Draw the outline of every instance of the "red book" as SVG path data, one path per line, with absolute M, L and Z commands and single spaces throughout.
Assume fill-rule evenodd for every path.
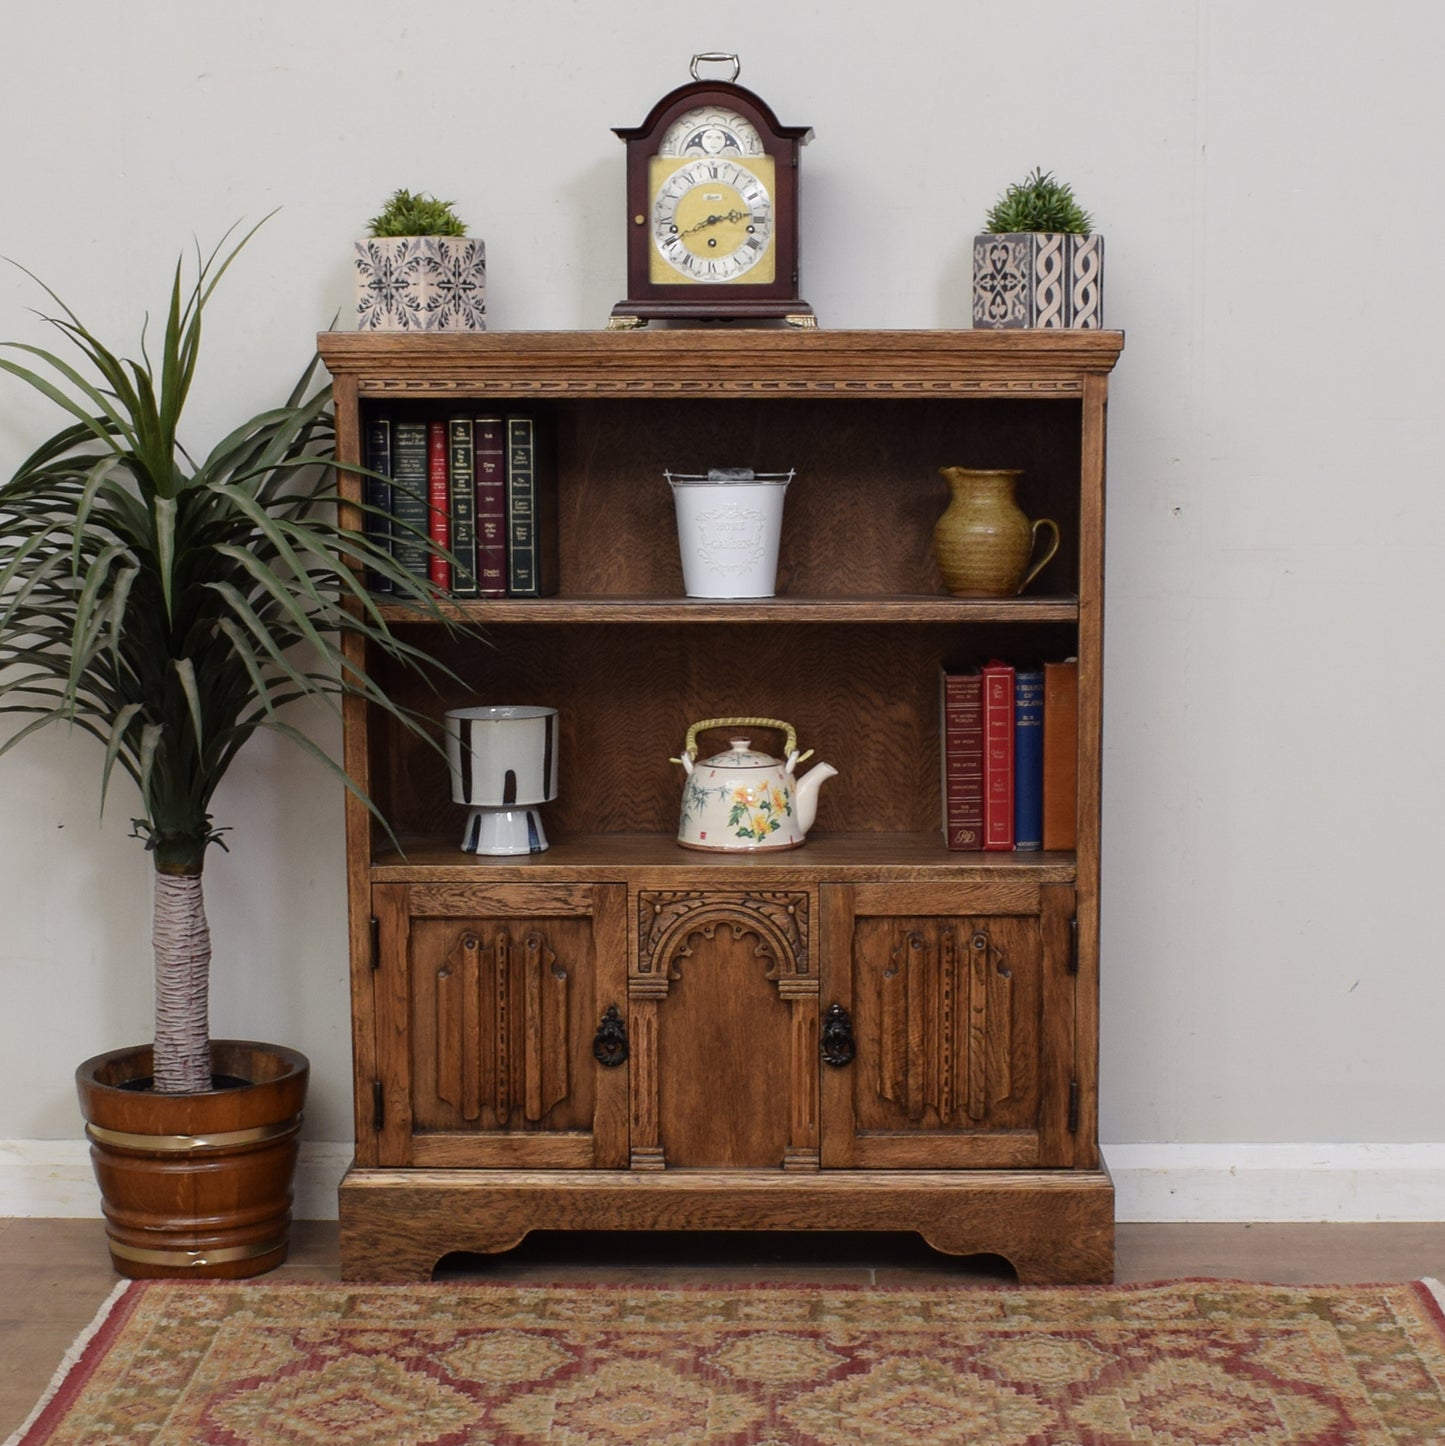
M 942 787 L 945 843 L 950 850 L 977 851 L 983 848 L 983 747 L 982 674 L 976 668 L 955 672 L 941 672 Z
M 1015 669 L 1010 664 L 994 661 L 982 668 L 984 787 L 983 793 L 984 845 L 985 851 L 1011 851 L 1014 846 L 1014 717 Z
M 1044 664 L 1043 741 L 1043 849 L 1073 851 L 1076 843 L 1078 725 L 1078 664 L 1075 658 L 1063 662 Z
M 444 421 L 428 422 L 428 530 L 431 541 L 442 549 L 450 550 L 450 505 L 447 426 Z M 451 564 L 446 558 L 431 553 L 428 564 L 428 576 L 433 585 L 443 591 L 451 591 Z
M 506 445 L 504 419 L 500 416 L 482 416 L 474 420 L 476 495 L 477 570 L 480 597 L 506 597 L 507 588 Z

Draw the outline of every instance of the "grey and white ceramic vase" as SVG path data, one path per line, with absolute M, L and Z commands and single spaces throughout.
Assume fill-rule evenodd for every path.
M 485 331 L 486 289 L 485 242 L 473 237 L 424 236 L 420 237 L 365 237 L 354 242 L 358 331 Z
M 556 798 L 558 789 L 557 709 L 539 706 L 496 705 L 452 709 L 445 714 L 445 743 L 453 801 L 470 807 L 461 845 L 464 852 L 494 855 L 541 853 L 549 847 L 537 807 Z

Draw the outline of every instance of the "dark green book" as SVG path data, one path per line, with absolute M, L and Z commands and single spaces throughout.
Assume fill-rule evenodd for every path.
M 372 471 L 384 475 L 363 477 L 362 494 L 368 510 L 363 517 L 363 533 L 373 545 L 390 554 L 392 550 L 392 422 L 389 417 L 372 415 L 365 422 L 365 450 L 364 465 Z M 394 590 L 390 579 L 369 569 L 366 573 L 366 584 L 373 592 L 389 593 Z
M 507 525 L 508 595 L 514 597 L 552 596 L 558 591 L 557 484 L 555 465 L 536 417 L 529 415 L 507 416 Z
M 426 421 L 396 420 L 392 430 L 392 549 L 395 562 L 424 581 L 428 581 L 430 561 L 428 488 L 429 484 L 428 429 Z

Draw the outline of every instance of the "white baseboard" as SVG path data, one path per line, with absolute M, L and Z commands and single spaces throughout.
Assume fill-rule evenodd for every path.
M 1445 1221 L 1445 1145 L 1441 1144 L 1264 1144 L 1208 1145 L 1121 1144 L 1102 1147 L 1116 1190 L 1116 1218 L 1122 1222 L 1192 1222 Z M 0 1141 L 0 1216 L 99 1217 L 100 1203 L 84 1141 Z M 337 1187 L 353 1153 L 348 1143 L 302 1142 L 296 1185 L 296 1219 L 335 1219 L 337 1214 Z
M 101 1217 L 100 1195 L 92 1173 L 88 1146 L 84 1141 L 62 1140 L 0 1140 L 0 1217 Z M 294 1217 L 298 1219 L 335 1219 L 338 1213 L 337 1188 L 353 1154 L 351 1144 L 302 1141 L 295 1183 Z
M 1102 1149 L 1116 1188 L 1116 1219 L 1122 1222 L 1398 1222 L 1445 1221 L 1445 1144 L 1290 1144 L 1152 1144 L 1104 1145 Z

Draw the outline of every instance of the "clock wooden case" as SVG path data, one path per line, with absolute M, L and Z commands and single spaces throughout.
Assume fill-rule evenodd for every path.
M 814 134 L 808 126 L 783 126 L 763 99 L 732 81 L 696 80 L 663 96 L 640 126 L 614 128 L 626 144 L 628 298 L 614 306 L 610 329 L 628 329 L 655 319 L 694 321 L 784 321 L 803 328 L 816 325 L 812 310 L 798 295 L 799 217 L 798 198 L 799 150 Z
M 377 708 L 345 702 L 345 764 L 390 819 L 401 849 L 354 798 L 346 799 L 356 1146 L 340 1195 L 342 1272 L 349 1279 L 424 1279 L 448 1251 L 501 1252 L 535 1229 L 915 1231 L 944 1252 L 1002 1254 L 1026 1281 L 1104 1281 L 1113 1273 L 1113 1189 L 1097 1148 L 1099 802 L 1105 397 L 1122 335 L 1104 331 L 836 331 L 723 328 L 581 333 L 323 334 L 318 344 L 335 381 L 337 456 L 357 463 L 367 421 L 401 406 L 447 416 L 526 410 L 547 416 L 558 467 L 559 594 L 453 603 L 483 636 L 452 635 L 383 601 L 384 614 L 452 668 L 438 689 L 377 657 L 363 660 L 397 703 L 436 718 L 460 704 L 523 703 L 559 709 L 559 796 L 544 808 L 550 849 L 518 858 L 464 854 L 444 759 Z M 939 668 L 989 657 L 1078 658 L 1077 848 L 1027 853 L 950 853 L 941 829 Z M 785 719 L 835 768 L 804 847 L 756 854 L 699 853 L 676 844 L 683 773 L 672 762 L 695 720 L 737 712 Z M 760 467 L 797 466 L 784 511 L 777 596 L 746 601 L 686 598 L 665 468 L 700 471 L 723 456 Z M 1018 466 L 1027 508 L 1057 520 L 1064 542 L 1025 598 L 956 598 L 945 593 L 929 540 L 949 496 L 940 465 Z

